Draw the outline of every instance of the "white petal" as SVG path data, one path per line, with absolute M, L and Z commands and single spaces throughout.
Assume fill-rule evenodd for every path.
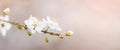
M 9 21 L 9 16 L 7 15 L 5 15 L 5 19 L 3 20 Z
M 38 23 L 39 21 L 39 20 L 31 15 L 30 18 L 31 21 L 33 21 L 33 23 Z
M 52 25 L 49 25 L 50 29 L 57 30 L 57 31 L 61 31 L 62 29 L 56 24 Z
M 50 17 L 48 15 L 46 18 L 47 21 L 51 21 Z
M 44 19 L 41 20 L 45 23 L 46 23 L 48 22 Z
M 33 21 L 29 19 L 28 19 L 23 22 L 27 25 L 33 24 Z
M 51 29 L 55 29 L 55 26 L 50 24 L 48 25 L 50 28 Z
M 34 24 L 30 21 L 26 20 L 23 22 L 27 25 L 31 25 Z
M 2 36 L 6 36 L 6 32 L 7 33 L 5 29 L 3 29 L 1 30 Z
M 42 20 L 46 23 L 47 23 L 47 24 L 50 28 L 51 29 L 59 31 L 61 31 L 61 29 L 58 24 L 58 23 L 55 22 L 51 20 L 49 16 L 47 16 L 45 21 L 45 19 Z
M 9 21 L 9 17 L 10 16 L 6 15 L 2 17 L 0 17 L 1 20 Z
M 5 26 L 3 27 L 7 30 L 9 30 L 11 28 L 11 24 L 7 23 L 4 23 Z
M 39 33 L 41 33 L 41 32 L 43 29 L 44 28 L 48 25 L 47 24 L 43 22 L 39 22 L 39 23 L 35 30 Z
M 35 30 L 31 29 L 30 31 L 33 35 L 35 32 Z
M 35 27 L 32 26 L 33 22 L 30 18 L 24 21 L 25 24 L 25 26 L 26 24 L 29 29 L 33 29 Z
M 43 28 L 39 26 L 38 28 L 37 26 L 35 30 L 39 33 L 41 33 L 41 32 Z
M 61 31 L 62 29 L 58 26 L 56 26 L 56 30 Z

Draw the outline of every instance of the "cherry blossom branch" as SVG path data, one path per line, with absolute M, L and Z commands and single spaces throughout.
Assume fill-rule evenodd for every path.
M 0 20 L 1 21 L 9 23 L 16 26 L 20 26 L 16 28 L 21 29 L 23 29 L 20 27 L 23 27 L 26 31 L 27 29 L 26 25 L 22 25 L 17 22 L 13 22 L 2 20 Z M 44 32 L 44 30 L 40 31 L 43 32 L 45 34 L 54 35 L 52 36 L 57 36 L 62 39 L 63 37 L 63 35 L 59 33 L 52 32 L 48 32 L 48 28 L 49 29 L 48 27 Z
M 45 34 L 54 35 L 52 36 L 57 36 L 62 39 L 63 39 L 63 36 L 70 36 L 74 33 L 71 31 L 67 31 L 67 32 L 63 34 L 55 32 L 51 32 L 47 30 L 51 29 L 54 30 L 61 31 L 61 29 L 58 24 L 59 23 L 54 22 L 48 15 L 46 18 L 46 19 L 39 20 L 35 17 L 31 15 L 29 16 L 31 17 L 24 21 L 25 24 L 23 25 L 17 22 L 13 21 L 9 21 L 9 17 L 8 14 L 10 10 L 9 8 L 5 8 L 7 9 L 3 10 L 2 14 L 0 16 L 0 30 L 3 36 L 7 35 L 6 34 L 6 30 L 7 32 L 11 27 L 11 25 L 17 26 L 18 29 L 22 30 L 22 29 L 26 30 L 28 35 L 30 36 L 35 33 L 38 32 L 36 33 L 41 33 L 41 32 Z M 46 42 L 49 42 L 49 38 L 47 37 L 45 38 Z M 46 29 L 44 31 L 44 28 L 48 28 Z
M 63 39 L 63 35 L 59 33 L 52 32 L 44 31 L 42 29 L 41 33 L 42 32 L 45 34 L 54 35 L 52 36 L 57 36 L 62 39 Z

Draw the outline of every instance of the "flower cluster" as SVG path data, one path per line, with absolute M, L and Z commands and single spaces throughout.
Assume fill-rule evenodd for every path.
M 7 31 L 11 28 L 11 25 L 15 26 L 19 29 L 22 30 L 26 30 L 28 35 L 31 36 L 33 34 L 38 33 L 42 33 L 52 35 L 60 37 L 58 38 L 63 38 L 63 36 L 72 36 L 73 34 L 73 32 L 71 31 L 67 31 L 67 32 L 63 34 L 54 32 L 50 32 L 49 30 L 61 31 L 62 30 L 58 24 L 58 23 L 54 21 L 48 16 L 47 17 L 40 20 L 32 15 L 30 15 L 30 17 L 24 21 L 24 24 L 21 24 L 17 22 L 11 21 L 9 21 L 9 15 L 8 15 L 10 11 L 10 10 L 11 9 L 7 8 L 4 10 L 3 11 L 0 16 L 0 31 L 3 36 L 6 36 Z M 49 40 L 49 38 L 47 37 L 45 39 L 47 43 Z
M 46 19 L 39 20 L 31 15 L 30 14 L 30 18 L 24 21 L 25 24 L 31 33 L 34 34 L 36 32 L 41 33 L 41 32 L 44 28 L 48 28 L 54 30 L 61 31 L 61 29 L 58 24 L 58 23 L 55 22 L 51 20 L 49 16 L 46 17 Z

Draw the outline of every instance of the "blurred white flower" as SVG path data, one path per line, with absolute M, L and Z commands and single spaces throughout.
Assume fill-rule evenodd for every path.
M 58 24 L 59 23 L 57 23 L 52 20 L 51 20 L 49 16 L 47 16 L 46 19 L 43 19 L 43 22 L 46 23 L 49 28 L 54 30 L 61 31 L 61 29 Z
M 3 36 L 5 36 L 7 32 L 11 27 L 11 24 L 6 22 L 3 22 L 5 21 L 9 21 L 9 16 L 7 15 L 3 16 L 0 16 L 0 20 L 5 20 L 3 21 L 0 21 L 0 30 Z
M 46 27 L 46 23 L 45 23 L 41 21 L 38 23 L 38 25 L 35 30 L 39 33 L 41 33 L 42 30 Z
M 31 33 L 35 33 L 35 29 L 37 26 L 39 22 L 39 20 L 31 15 L 30 14 L 30 18 L 24 21 L 25 25 L 27 25 L 27 26 Z
M 31 15 L 30 18 L 24 21 L 25 25 L 27 25 L 27 26 L 30 31 L 30 32 L 34 34 L 36 32 L 41 33 L 41 32 L 44 28 L 49 27 L 51 29 L 52 29 L 56 30 L 61 31 L 61 29 L 57 23 L 51 20 L 49 16 L 46 17 L 46 21 L 44 18 L 43 21 L 41 21 Z
M 47 26 L 46 25 L 44 22 L 43 22 L 39 20 L 31 15 L 30 18 L 24 21 L 25 25 L 27 25 L 28 28 L 33 35 L 36 31 L 39 33 L 41 33 L 42 29 Z

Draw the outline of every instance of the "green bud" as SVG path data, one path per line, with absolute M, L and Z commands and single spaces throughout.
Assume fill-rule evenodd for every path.
M 18 29 L 22 30 L 22 26 L 18 25 L 20 26 L 17 26 Z
M 29 31 L 27 32 L 28 36 L 31 36 L 33 34 Z
M 6 25 L 3 23 L 0 25 L 3 27 Z
M 72 36 L 73 34 L 73 32 L 71 31 L 67 31 L 65 35 L 68 36 Z
M 2 13 L 3 17 L 9 13 L 4 12 Z
M 49 41 L 49 38 L 47 36 L 45 39 L 46 43 L 50 42 Z

